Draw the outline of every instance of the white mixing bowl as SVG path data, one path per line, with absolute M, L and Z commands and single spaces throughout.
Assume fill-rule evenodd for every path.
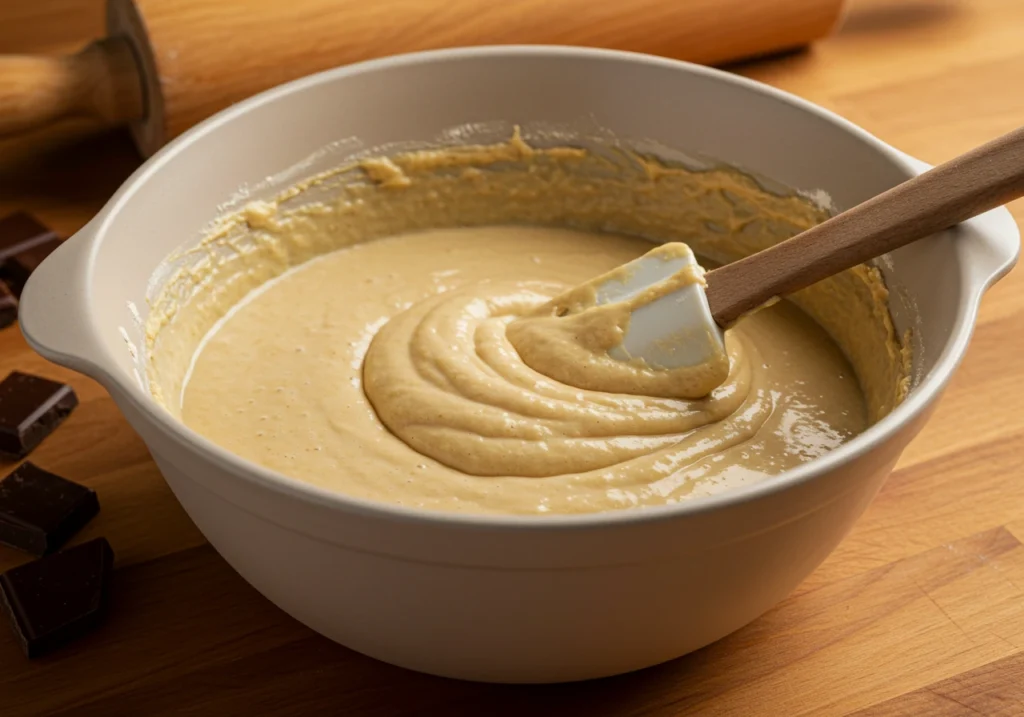
M 147 283 L 162 259 L 200 232 L 239 186 L 255 184 L 339 139 L 359 136 L 367 147 L 407 140 L 428 142 L 454 126 L 499 120 L 567 125 L 584 119 L 623 138 L 638 138 L 713 157 L 797 188 L 825 188 L 840 208 L 850 207 L 926 168 L 830 112 L 766 86 L 711 69 L 640 55 L 584 49 L 532 47 L 497 47 L 428 52 L 338 68 L 276 88 L 224 111 L 176 140 L 138 169 L 96 217 L 41 265 L 24 291 L 20 319 L 26 338 L 42 355 L 102 382 L 147 445 L 176 497 L 214 547 L 254 587 L 293 617 L 345 646 L 394 664 L 441 675 L 489 681 L 562 681 L 616 674 L 670 660 L 725 636 L 770 609 L 824 560 L 867 506 L 904 448 L 922 426 L 966 349 L 983 291 L 1012 267 L 1019 249 L 1019 233 L 1005 208 L 892 254 L 880 264 L 895 296 L 892 307 L 897 329 L 915 328 L 915 385 L 908 399 L 880 422 L 828 455 L 755 486 L 662 508 L 566 517 L 480 517 L 423 512 L 359 500 L 304 484 L 234 456 L 176 421 L 141 386 L 131 345 L 145 344 L 132 304 L 145 314 Z

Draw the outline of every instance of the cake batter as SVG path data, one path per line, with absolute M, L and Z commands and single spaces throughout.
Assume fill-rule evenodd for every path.
M 769 194 L 733 172 L 694 173 L 646 163 L 641 171 L 594 179 L 580 150 L 535 150 L 516 139 L 509 145 L 406 155 L 362 167 L 371 182 L 343 189 L 341 201 L 282 211 L 285 201 L 251 205 L 200 245 L 208 260 L 191 264 L 192 293 L 186 299 L 172 279 L 151 315 L 150 387 L 186 424 L 232 452 L 292 477 L 354 496 L 428 509 L 485 513 L 574 513 L 670 503 L 763 480 L 832 450 L 889 410 L 905 393 L 905 356 L 884 307 L 885 290 L 876 271 L 861 267 L 796 295 L 818 322 L 786 300 L 746 318 L 727 333 L 728 369 L 724 381 L 705 398 L 683 399 L 669 393 L 586 390 L 554 380 L 525 364 L 509 337 L 509 326 L 568 289 L 649 251 L 651 243 L 628 233 L 692 239 L 697 251 L 722 261 L 761 242 L 772 243 L 822 219 L 809 201 Z M 639 187 L 652 208 L 640 231 L 626 232 Z M 688 186 L 710 190 L 685 197 L 679 212 L 653 209 Z M 511 224 L 513 218 L 532 225 L 559 211 L 569 229 Z M 466 227 L 429 229 L 446 224 L 449 211 Z M 561 195 L 530 189 L 539 180 Z M 607 189 L 633 189 L 624 201 Z M 255 241 L 237 245 L 239 230 Z M 403 216 L 407 231 L 392 231 Z M 695 198 L 703 213 L 691 214 Z

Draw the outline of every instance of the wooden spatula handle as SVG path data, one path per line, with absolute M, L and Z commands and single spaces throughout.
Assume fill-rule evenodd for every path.
M 1020 128 L 903 183 L 796 236 L 756 254 L 707 273 L 707 296 L 712 314 L 719 325 L 727 326 L 772 298 L 794 292 L 830 276 L 951 226 L 1024 195 L 1024 128 Z
M 141 80 L 130 48 L 121 38 L 109 38 L 90 45 L 77 54 L 63 57 L 19 55 L 0 55 L 0 136 L 32 129 L 69 116 L 85 116 L 95 118 L 106 124 L 118 124 L 141 118 L 143 109 Z

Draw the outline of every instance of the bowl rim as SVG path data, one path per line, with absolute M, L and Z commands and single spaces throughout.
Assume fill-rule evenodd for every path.
M 355 496 L 310 484 L 236 455 L 188 427 L 157 402 L 142 386 L 103 365 L 104 361 L 87 362 L 86 371 L 127 402 L 168 439 L 230 474 L 262 489 L 349 514 L 419 525 L 510 530 L 581 530 L 600 526 L 645 524 L 696 516 L 766 498 L 819 478 L 871 452 L 902 431 L 937 398 L 962 359 L 971 337 L 982 293 L 1008 269 L 1011 260 L 979 281 L 968 281 L 961 265 L 965 295 L 947 340 L 934 365 L 899 406 L 863 432 L 827 454 L 764 481 L 713 495 L 666 505 L 576 514 L 515 514 L 465 513 L 410 507 Z M 784 102 L 813 115 L 858 138 L 911 177 L 927 166 L 885 143 L 857 125 L 828 110 L 792 94 L 757 81 L 706 66 L 635 52 L 555 45 L 494 45 L 433 50 L 396 55 L 330 69 L 279 85 L 222 110 L 174 139 L 135 171 L 100 211 L 80 268 L 89 295 L 97 254 L 105 232 L 137 190 L 197 138 L 264 104 L 297 92 L 352 76 L 411 65 L 488 57 L 604 60 L 666 68 L 695 74 Z M 221 491 L 194 477 L 199 483 L 228 499 Z M 90 320 L 89 331 L 97 332 Z M 292 527 L 306 533 L 299 524 Z

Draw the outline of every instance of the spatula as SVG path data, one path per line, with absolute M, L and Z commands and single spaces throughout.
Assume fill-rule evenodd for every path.
M 770 248 L 705 273 L 704 283 L 689 281 L 676 290 L 661 295 L 651 290 L 663 282 L 672 282 L 681 270 L 692 274 L 696 259 L 687 250 L 668 252 L 661 246 L 613 273 L 617 278 L 596 286 L 596 305 L 606 304 L 646 294 L 656 297 L 651 302 L 635 305 L 622 344 L 608 352 L 618 361 L 641 357 L 651 368 L 672 369 L 699 365 L 723 354 L 724 330 L 748 314 L 780 297 L 927 236 L 1024 195 L 1024 128 L 1020 128 L 903 183 L 863 203 Z M 671 340 L 681 336 L 688 337 L 684 342 Z

